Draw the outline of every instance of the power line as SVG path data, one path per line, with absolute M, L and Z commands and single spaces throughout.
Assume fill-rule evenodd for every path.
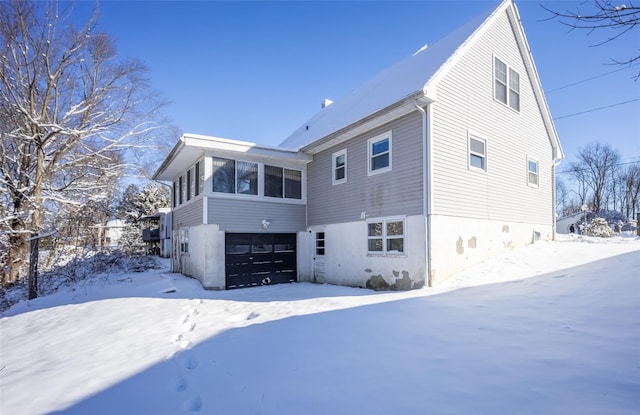
M 634 99 L 605 106 L 591 109 L 580 112 L 553 118 L 554 121 L 579 115 L 597 111 L 630 103 L 638 101 L 640 101 L 640 98 L 635 98 L 637 99 Z
M 545 94 L 548 94 L 583 83 L 602 77 L 614 73 L 634 67 L 640 65 L 640 63 L 636 63 L 631 65 L 611 71 L 598 75 L 589 78 L 574 82 L 570 84 L 559 87 L 545 92 Z
M 556 174 L 561 174 L 572 173 L 576 171 L 584 171 L 588 169 L 586 168 L 577 168 L 575 169 L 569 170 L 565 170 L 556 172 Z M 626 165 L 635 164 L 640 163 L 640 161 L 636 160 L 637 161 L 626 162 L 613 164 L 614 168 L 615 167 Z

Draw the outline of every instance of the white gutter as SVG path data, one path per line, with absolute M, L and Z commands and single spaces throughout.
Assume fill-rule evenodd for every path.
M 427 287 L 433 286 L 431 278 L 432 271 L 431 266 L 432 261 L 431 246 L 432 242 L 431 233 L 431 219 L 433 198 L 432 185 L 432 140 L 430 139 L 431 123 L 431 110 L 427 113 L 416 101 L 415 106 L 422 115 L 422 133 L 423 137 L 422 141 L 423 155 L 423 197 L 427 198 L 426 203 L 423 199 L 423 214 L 425 217 L 426 251 L 426 255 Z

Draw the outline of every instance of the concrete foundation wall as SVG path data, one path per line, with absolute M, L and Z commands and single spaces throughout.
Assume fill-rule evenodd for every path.
M 435 215 L 431 219 L 433 244 L 432 249 L 432 283 L 436 285 L 460 270 L 481 262 L 486 259 L 497 256 L 510 250 L 528 245 L 538 240 L 551 240 L 553 235 L 552 225 L 540 225 L 490 220 L 473 219 Z
M 324 225 L 326 253 L 324 282 L 332 284 L 368 288 L 379 290 L 405 290 L 425 286 L 426 269 L 424 216 L 410 216 L 406 218 L 405 243 L 405 256 L 376 256 L 367 254 L 367 222 L 363 220 L 347 223 Z M 313 280 L 313 263 L 313 241 L 312 237 L 306 237 L 304 243 L 299 243 L 299 247 L 305 245 L 307 253 L 305 258 L 299 262 L 299 272 L 300 280 Z

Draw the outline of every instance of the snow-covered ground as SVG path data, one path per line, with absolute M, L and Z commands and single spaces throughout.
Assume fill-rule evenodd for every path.
M 164 271 L 116 275 L 75 286 L 73 290 L 19 303 L 3 313 L 0 322 L 0 414 L 9 414 L 251 414 L 640 414 L 640 237 L 598 239 L 570 236 L 555 242 L 541 242 L 461 272 L 439 287 L 395 293 L 302 283 L 219 292 L 204 291 L 197 281 Z

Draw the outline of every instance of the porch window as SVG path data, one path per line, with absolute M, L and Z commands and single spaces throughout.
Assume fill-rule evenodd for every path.
M 203 193 L 204 189 L 204 174 L 203 170 L 201 166 L 202 161 L 199 161 L 199 162 L 195 164 L 194 173 L 195 184 L 194 187 L 195 192 L 195 196 L 197 196 L 202 193 Z
M 237 193 L 239 194 L 258 195 L 258 164 L 249 162 L 239 161 L 236 162 L 237 176 Z
M 268 197 L 273 197 L 295 199 L 302 199 L 302 171 L 289 169 L 276 166 L 264 165 L 264 195 Z
M 192 171 L 190 168 L 187 172 L 186 181 L 187 188 L 186 193 L 186 199 L 187 201 L 191 200 L 193 193 L 193 185 L 192 180 L 193 176 Z
M 235 193 L 235 160 L 213 157 L 213 161 L 212 184 L 214 192 L 229 193 Z
M 389 219 L 375 219 L 368 221 L 368 254 L 377 255 L 405 255 L 404 245 L 405 235 L 405 218 L 391 218 Z

